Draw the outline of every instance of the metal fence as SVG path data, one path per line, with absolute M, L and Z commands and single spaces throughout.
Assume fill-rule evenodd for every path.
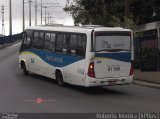
M 17 35 L 13 35 L 2 37 L 0 37 L 0 45 L 4 45 L 13 43 L 17 41 L 20 41 L 22 38 L 22 34 L 15 34 Z
M 135 45 L 134 43 L 135 49 L 135 68 L 137 69 L 141 69 L 143 71 L 160 71 L 160 52 L 158 44 L 158 38 L 156 37 L 142 37 L 140 38 L 135 38 L 134 41 Z

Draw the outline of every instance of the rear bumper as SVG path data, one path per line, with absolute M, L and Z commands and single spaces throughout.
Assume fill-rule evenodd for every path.
M 124 85 L 131 84 L 133 80 L 133 76 L 129 76 L 127 77 L 123 77 L 113 78 L 109 78 L 99 79 L 87 77 L 86 83 L 86 87 L 99 86 L 105 86 L 120 85 Z

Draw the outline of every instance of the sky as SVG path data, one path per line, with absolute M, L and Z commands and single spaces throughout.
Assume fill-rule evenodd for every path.
M 71 0 L 42 0 L 42 3 L 50 3 L 50 4 L 43 4 L 44 5 L 49 6 L 53 6 L 49 8 L 48 7 L 46 11 L 51 13 L 49 16 L 54 17 L 50 19 L 52 22 L 57 24 L 72 25 L 74 24 L 74 22 L 71 16 L 63 11 L 63 9 L 65 6 L 67 1 L 69 1 L 69 3 L 70 5 L 72 1 Z M 22 32 L 22 0 L 11 0 L 12 2 L 12 34 L 14 34 Z M 0 33 L 1 35 L 2 27 L 2 21 L 1 6 L 4 5 L 4 9 L 5 23 L 5 35 L 8 35 L 9 33 L 9 0 L 0 0 Z M 26 29 L 28 25 L 29 27 L 29 0 L 25 0 L 25 27 Z M 32 0 L 32 8 L 31 6 L 32 12 L 32 26 L 35 26 L 35 0 Z M 38 4 L 37 22 L 39 26 L 41 24 L 40 9 L 39 3 L 40 5 L 41 0 L 37 0 Z M 45 23 L 44 20 L 44 13 L 43 16 L 43 24 Z M 44 12 L 44 7 L 43 9 L 43 14 Z M 54 7 L 54 6 L 58 6 L 59 7 Z M 54 3 L 56 4 L 51 4 L 52 3 Z M 48 13 L 47 15 L 48 16 Z

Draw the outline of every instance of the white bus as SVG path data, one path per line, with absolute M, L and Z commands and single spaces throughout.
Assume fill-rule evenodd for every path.
M 97 26 L 84 26 L 80 27 L 58 26 L 37 26 L 27 28 L 23 35 L 23 38 L 20 50 L 19 59 L 19 63 L 22 70 L 26 76 L 30 72 L 57 80 L 57 83 L 62 86 L 67 83 L 77 85 L 88 87 L 93 86 L 119 85 L 131 84 L 133 78 L 133 34 L 131 30 L 117 27 L 113 28 Z

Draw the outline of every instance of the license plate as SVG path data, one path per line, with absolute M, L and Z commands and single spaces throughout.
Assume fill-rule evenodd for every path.
M 108 65 L 107 68 L 108 72 L 116 72 L 120 71 L 120 66 L 118 65 Z
M 113 81 L 108 81 L 108 85 L 116 85 L 117 83 L 117 81 L 115 80 L 111 80 Z

